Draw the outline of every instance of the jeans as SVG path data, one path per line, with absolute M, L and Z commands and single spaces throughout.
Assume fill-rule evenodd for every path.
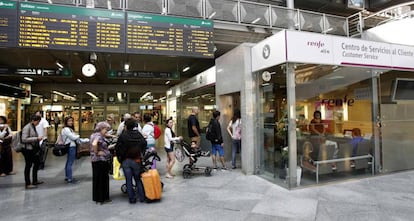
M 122 162 L 122 166 L 126 180 L 126 183 L 128 196 L 130 200 L 134 200 L 137 198 L 141 201 L 144 201 L 145 197 L 143 186 L 141 179 L 141 166 L 133 160 L 131 159 L 126 159 Z M 132 178 L 134 178 L 136 186 L 137 194 L 139 196 L 136 196 L 135 189 L 134 191 L 133 185 Z
M 70 146 L 68 151 L 66 164 L 65 167 L 65 174 L 66 178 L 68 181 L 72 181 L 72 166 L 75 160 L 76 156 L 76 146 Z
M 232 139 L 232 166 L 235 167 L 236 167 L 236 158 L 237 152 L 240 152 L 241 154 L 241 140 L 238 140 Z

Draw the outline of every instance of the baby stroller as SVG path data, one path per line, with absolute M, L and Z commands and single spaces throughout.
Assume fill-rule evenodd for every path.
M 147 171 L 152 168 L 156 161 L 161 161 L 160 157 L 158 156 L 157 152 L 153 151 L 147 151 L 144 155 L 141 164 L 141 173 L 143 173 Z M 121 190 L 125 195 L 127 192 L 127 190 L 126 183 L 121 186 Z M 161 187 L 162 189 L 164 185 L 161 181 Z M 136 187 L 134 183 L 134 188 L 136 191 Z
M 190 144 L 183 140 L 180 144 L 181 149 L 176 148 L 176 157 L 178 161 L 182 162 L 186 156 L 190 158 L 190 162 L 189 164 L 185 164 L 183 168 L 183 178 L 186 179 L 190 178 L 193 174 L 193 172 L 198 171 L 204 171 L 204 175 L 206 176 L 210 176 L 211 174 L 212 168 L 207 166 L 205 167 L 200 167 L 195 165 L 198 159 L 198 157 L 209 157 L 211 152 L 207 151 L 201 151 L 200 149 L 196 149 L 195 147 L 195 143 Z

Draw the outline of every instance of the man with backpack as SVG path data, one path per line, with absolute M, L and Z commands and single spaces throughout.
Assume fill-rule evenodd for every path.
M 134 119 L 130 118 L 125 121 L 126 130 L 123 131 L 118 139 L 117 143 L 115 147 L 116 155 L 118 159 L 122 166 L 126 180 L 127 191 L 130 203 L 133 204 L 137 202 L 137 197 L 141 203 L 145 200 L 145 196 L 143 186 L 141 179 L 141 170 L 142 156 L 146 149 L 147 143 L 145 139 L 142 135 L 138 130 L 133 129 L 137 127 L 137 123 Z M 137 190 L 136 194 L 134 189 L 132 179 L 134 179 L 136 184 Z
M 210 120 L 208 128 L 209 128 L 207 132 L 208 136 L 207 136 L 210 141 L 211 141 L 212 145 L 212 155 L 211 155 L 213 163 L 213 169 L 217 169 L 217 165 L 216 154 L 217 152 L 219 154 L 219 158 L 222 165 L 221 169 L 223 170 L 227 170 L 227 168 L 225 165 L 224 156 L 223 139 L 221 131 L 221 127 L 219 121 L 218 121 L 220 117 L 220 112 L 216 110 L 216 111 L 213 112 L 213 118 Z

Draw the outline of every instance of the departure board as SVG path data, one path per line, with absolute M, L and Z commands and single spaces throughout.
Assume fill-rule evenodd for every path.
M 214 58 L 213 22 L 209 20 L 195 19 L 167 16 L 139 13 L 131 12 L 127 12 L 127 42 L 126 53 L 149 54 L 183 56 L 209 58 Z
M 17 3 L 12 1 L 0 0 L 0 47 L 16 47 L 17 43 L 16 38 L 17 40 L 16 34 L 17 36 Z
M 125 13 L 120 11 L 74 7 L 45 4 L 21 2 L 19 10 L 18 43 L 18 47 L 31 48 L 58 49 L 67 50 L 77 50 L 103 52 L 125 52 Z

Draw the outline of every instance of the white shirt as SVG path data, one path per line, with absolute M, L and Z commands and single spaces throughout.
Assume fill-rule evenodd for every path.
M 46 131 L 43 129 L 47 128 L 51 127 L 50 126 L 47 120 L 43 118 L 42 117 L 39 123 L 36 127 L 36 129 L 38 136 L 45 137 L 47 137 L 47 134 L 43 133 Z
M 172 133 L 170 128 L 166 126 L 164 134 L 164 138 L 165 148 L 170 149 L 171 149 L 171 147 L 170 143 L 173 142 L 179 141 L 181 139 L 178 137 L 172 137 Z

